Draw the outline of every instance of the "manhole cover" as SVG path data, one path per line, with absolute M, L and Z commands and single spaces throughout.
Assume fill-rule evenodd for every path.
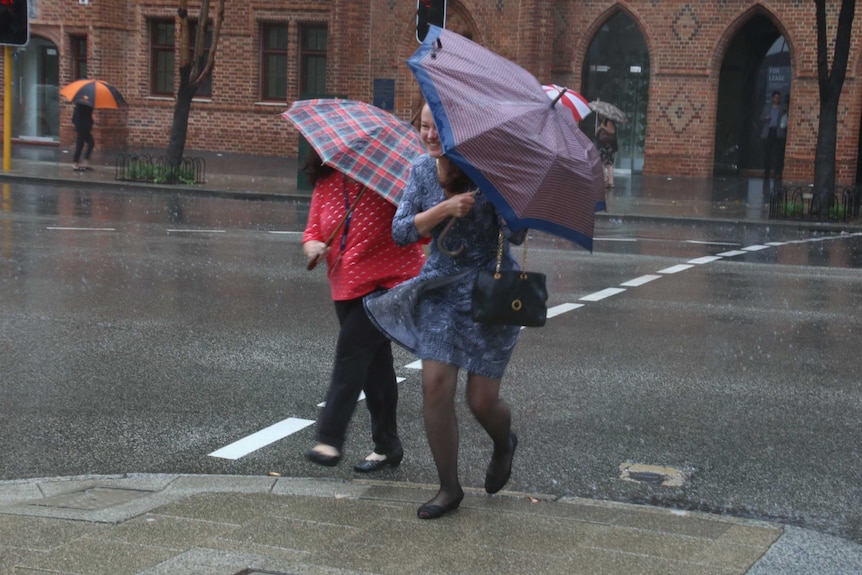
M 620 478 L 625 480 L 664 486 L 667 487 L 682 487 L 691 476 L 693 470 L 642 464 L 637 464 L 629 462 L 625 462 L 619 465 L 620 473 Z
M 154 492 L 145 490 L 137 490 L 103 487 L 93 487 L 87 489 L 46 498 L 26 503 L 29 505 L 45 507 L 76 509 L 95 511 L 127 503 L 131 501 L 145 497 Z

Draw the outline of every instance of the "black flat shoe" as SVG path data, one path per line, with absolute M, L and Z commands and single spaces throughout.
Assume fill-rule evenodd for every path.
M 312 449 L 305 452 L 305 455 L 308 460 L 316 464 L 328 467 L 334 467 L 340 462 L 342 455 L 326 455 Z
M 438 505 L 434 505 L 424 504 L 418 508 L 417 513 L 418 518 L 425 520 L 432 519 L 438 519 L 448 512 L 455 510 L 459 507 L 464 497 L 463 491 L 458 497 L 446 505 L 442 506 Z
M 505 454 L 498 456 L 496 454 L 493 456 L 486 475 L 484 487 L 487 493 L 492 494 L 499 492 L 506 484 L 509 480 L 511 473 L 512 465 L 516 448 L 518 444 L 518 439 L 516 433 L 510 432 L 510 450 Z M 497 476 L 490 471 L 494 466 L 495 459 L 508 456 L 509 460 L 504 474 Z
M 403 459 L 403 452 L 396 455 L 387 455 L 385 459 L 381 460 L 364 460 L 357 464 L 353 467 L 356 472 L 363 473 L 368 473 L 378 471 L 385 468 L 387 466 L 398 467 Z

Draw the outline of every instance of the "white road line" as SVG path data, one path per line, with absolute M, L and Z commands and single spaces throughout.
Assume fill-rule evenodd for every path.
M 638 287 L 662 277 L 658 275 L 645 275 L 639 277 L 620 284 L 621 286 L 628 287 Z
M 357 400 L 357 403 L 362 401 L 366 399 L 366 395 L 365 395 L 364 391 L 361 391 L 359 396 Z M 406 380 L 406 378 L 404 377 L 400 377 L 396 376 L 396 383 L 400 383 Z M 317 404 L 317 407 L 324 407 L 327 403 L 324 401 Z
M 717 256 L 706 256 L 690 260 L 686 263 L 693 264 L 704 264 L 713 262 L 722 259 L 721 257 Z
M 686 243 L 696 244 L 703 245 L 728 246 L 737 246 L 740 244 L 737 242 L 724 242 L 712 241 L 690 240 L 686 240 Z
M 786 242 L 767 242 L 765 245 L 772 247 L 776 247 L 786 245 Z
M 254 451 L 314 424 L 313 420 L 300 419 L 291 417 L 270 426 L 209 454 L 209 456 L 232 460 L 238 459 Z
M 551 318 L 584 306 L 581 304 L 569 303 L 565 303 L 552 307 L 547 310 L 547 318 Z
M 718 256 L 727 257 L 732 257 L 746 254 L 747 252 L 740 250 L 730 250 L 732 251 L 728 251 L 717 254 Z
M 768 248 L 770 247 L 766 245 L 751 245 L 753 246 L 748 246 L 741 249 L 748 252 L 760 251 Z
M 417 360 L 413 362 L 404 366 L 404 367 L 408 369 L 412 369 L 421 370 L 422 368 L 422 360 Z
M 225 233 L 225 230 L 196 229 L 168 229 L 166 233 Z
M 660 270 L 656 273 L 665 274 L 674 274 L 694 267 L 693 265 L 687 264 L 680 264 L 673 266 Z
M 592 302 L 599 301 L 612 296 L 627 291 L 623 288 L 607 288 L 605 289 L 579 298 L 579 301 L 588 301 Z
M 639 240 L 636 238 L 607 238 L 601 237 L 599 238 L 594 238 L 593 241 L 597 241 L 618 242 L 636 242 Z
M 271 230 L 267 233 L 274 234 L 295 235 L 303 235 L 304 233 L 305 232 L 293 231 L 287 231 Z
M 104 228 L 82 227 L 67 227 L 53 226 L 49 226 L 45 229 L 51 230 L 66 231 L 116 231 L 116 228 Z

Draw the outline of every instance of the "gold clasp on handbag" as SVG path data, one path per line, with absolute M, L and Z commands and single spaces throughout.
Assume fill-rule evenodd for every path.
M 517 298 L 516 299 L 512 301 L 511 306 L 512 310 L 516 312 L 518 312 L 522 309 L 523 305 L 521 299 Z

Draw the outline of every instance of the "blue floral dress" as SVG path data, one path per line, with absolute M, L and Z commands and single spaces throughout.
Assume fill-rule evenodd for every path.
M 474 322 L 471 317 L 471 293 L 478 269 L 495 269 L 499 230 L 503 230 L 505 240 L 501 270 L 520 269 L 509 253 L 509 243 L 522 243 L 527 230 L 511 233 L 488 199 L 478 190 L 475 203 L 470 213 L 458 220 L 444 239 L 447 250 L 453 251 L 464 245 L 464 251 L 454 258 L 441 252 L 436 242 L 448 219 L 433 228 L 429 256 L 419 275 L 385 292 L 371 294 L 364 299 L 369 317 L 388 337 L 420 358 L 459 366 L 469 372 L 495 379 L 502 378 L 520 331 L 519 326 L 493 326 Z M 426 154 L 415 159 L 404 194 L 393 220 L 393 238 L 398 245 L 405 245 L 421 240 L 413 220 L 415 215 L 428 209 L 446 199 L 437 177 L 435 160 Z

